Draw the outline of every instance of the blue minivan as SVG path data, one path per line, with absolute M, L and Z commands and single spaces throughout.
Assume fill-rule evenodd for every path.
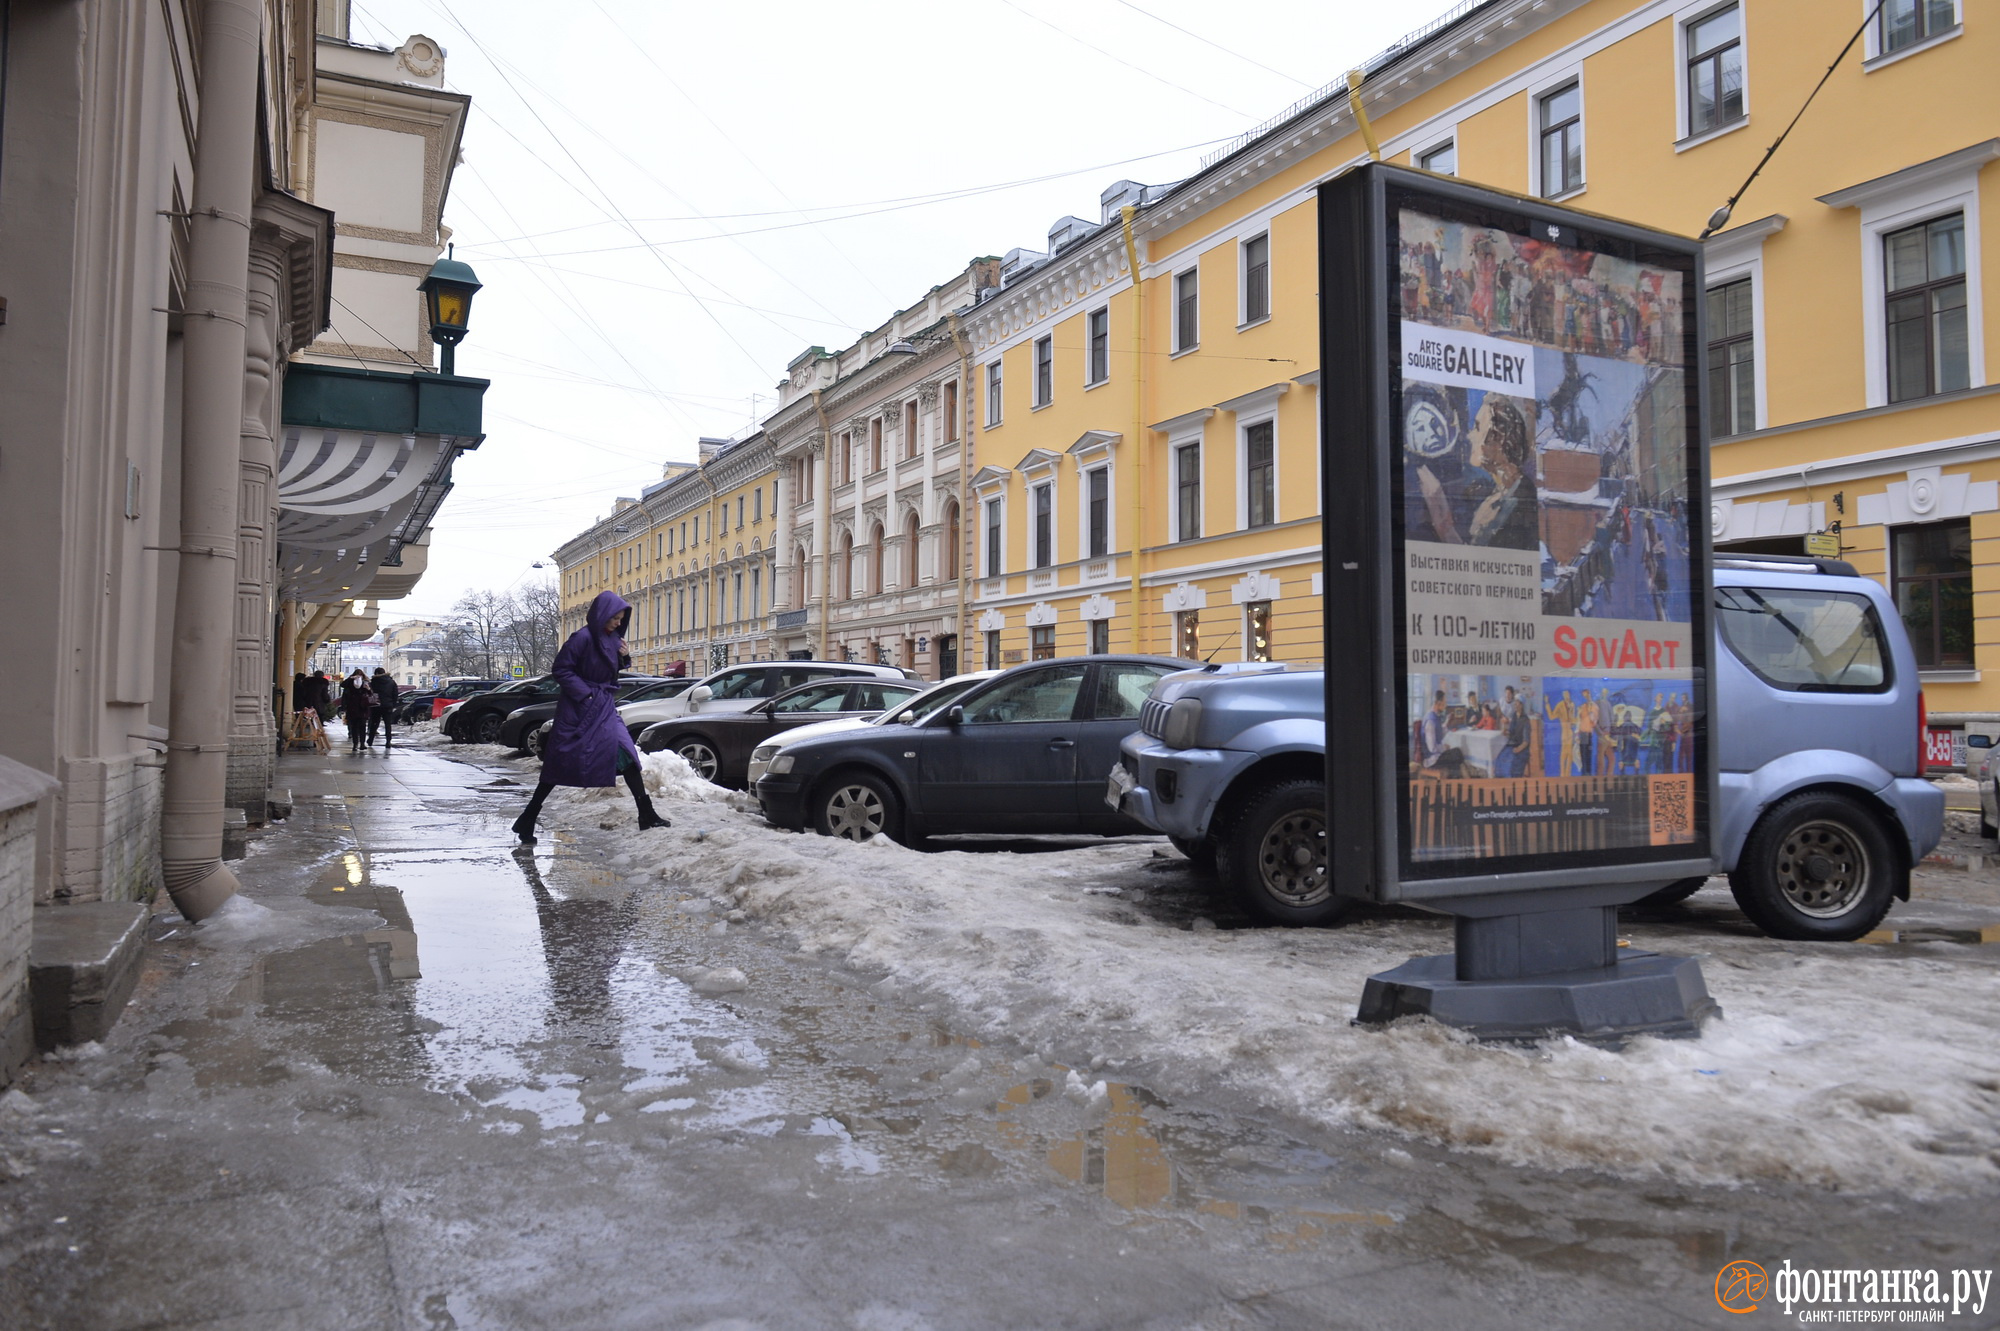
M 1852 940 L 1875 928 L 1896 899 L 1908 899 L 1910 871 L 1942 838 L 1944 793 L 1922 775 L 1923 702 L 1914 650 L 1888 592 L 1841 560 L 1718 554 L 1714 562 L 1714 713 L 1710 730 L 1719 768 L 1719 803 L 1711 824 L 1719 865 L 1744 913 L 1768 934 L 1792 940 Z M 1107 803 L 1171 838 L 1193 860 L 1211 861 L 1253 914 L 1276 924 L 1332 923 L 1352 906 L 1328 883 L 1324 859 L 1324 680 L 1317 670 L 1262 674 L 1181 673 L 1160 681 L 1110 778 Z M 1647 904 L 1667 904 L 1693 894 L 1705 880 L 1694 878 L 1656 892 Z

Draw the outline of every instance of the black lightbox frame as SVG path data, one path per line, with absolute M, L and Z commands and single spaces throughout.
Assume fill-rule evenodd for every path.
M 1716 804 L 1716 774 L 1709 734 L 1712 638 L 1707 590 L 1711 582 L 1705 345 L 1705 283 L 1701 246 L 1691 239 L 1418 170 L 1369 162 L 1323 184 L 1319 190 L 1323 612 L 1325 635 L 1328 873 L 1337 894 L 1380 902 L 1409 902 L 1463 914 L 1521 909 L 1525 893 L 1539 906 L 1639 898 L 1667 882 L 1713 873 L 1711 816 Z M 1394 492 L 1400 475 L 1401 323 L 1398 212 L 1404 207 L 1673 269 L 1682 273 L 1690 586 L 1690 700 L 1694 710 L 1694 840 L 1680 845 L 1414 862 L 1409 852 L 1402 506 Z

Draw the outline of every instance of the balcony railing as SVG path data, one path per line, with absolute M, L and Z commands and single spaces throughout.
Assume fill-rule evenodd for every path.
M 775 616 L 775 631 L 785 631 L 807 627 L 809 608 L 799 608 L 797 609 L 778 611 Z

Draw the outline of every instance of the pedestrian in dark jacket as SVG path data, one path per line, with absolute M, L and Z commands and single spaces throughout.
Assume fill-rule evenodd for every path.
M 399 689 L 393 677 L 383 667 L 377 667 L 370 682 L 370 688 L 376 697 L 378 705 L 371 716 L 368 738 L 371 747 L 375 739 L 378 721 L 384 738 L 384 750 L 393 745 L 393 722 Z
M 332 684 L 323 670 L 315 670 L 309 681 L 311 692 L 309 705 L 319 713 L 323 723 L 332 720 L 334 713 L 334 698 Z
M 586 626 L 571 635 L 557 655 L 551 670 L 560 687 L 556 714 L 544 751 L 541 779 L 527 807 L 512 827 L 524 845 L 534 845 L 536 818 L 554 786 L 607 787 L 622 776 L 634 797 L 641 830 L 671 825 L 655 811 L 644 786 L 637 752 L 615 706 L 619 672 L 631 664 L 621 637 L 630 615 L 630 605 L 613 592 L 600 592 L 588 610 Z
M 343 680 L 340 706 L 349 738 L 351 752 L 359 753 L 363 750 L 370 718 L 376 701 L 374 693 L 368 686 L 366 677 L 359 668 Z

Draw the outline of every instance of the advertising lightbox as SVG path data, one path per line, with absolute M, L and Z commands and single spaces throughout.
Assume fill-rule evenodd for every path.
M 1329 865 L 1337 891 L 1378 900 L 1439 901 L 1528 890 L 1656 884 L 1709 871 L 1707 487 L 1700 364 L 1700 252 L 1693 241 L 1417 171 L 1371 164 L 1322 186 L 1320 204 Z

